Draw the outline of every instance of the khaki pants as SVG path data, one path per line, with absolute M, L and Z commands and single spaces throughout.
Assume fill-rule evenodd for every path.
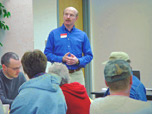
M 80 71 L 75 71 L 74 73 L 70 73 L 70 79 L 71 77 L 70 82 L 78 82 L 85 86 L 84 76 L 83 73 L 82 69 L 78 70 Z

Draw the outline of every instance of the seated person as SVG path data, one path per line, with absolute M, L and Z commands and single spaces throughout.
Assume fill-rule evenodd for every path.
M 130 90 L 130 98 L 137 99 L 135 100 L 147 101 L 146 92 L 146 91 L 145 87 L 142 83 L 137 77 L 133 75 L 133 72 L 132 75 L 133 83 Z M 131 62 L 127 53 L 123 52 L 113 52 L 110 54 L 109 61 L 112 60 L 123 60 L 128 62 L 130 66 L 130 62 Z M 108 88 L 104 96 L 111 94 L 109 92 L 109 90 Z
M 11 104 L 15 98 L 18 94 L 18 90 L 19 88 L 26 80 L 22 72 L 20 72 L 21 65 L 21 61 L 19 59 L 18 55 L 16 53 L 12 52 L 8 52 L 6 53 L 2 56 L 1 61 L 2 69 L 0 69 L 0 98 L 3 104 Z
M 61 81 L 60 85 L 65 97 L 67 105 L 67 113 L 65 114 L 89 114 L 90 105 L 91 103 L 85 87 L 83 87 L 85 86 L 77 82 L 68 83 L 70 82 L 69 72 L 67 68 L 64 64 L 60 63 L 52 63 L 54 64 L 49 67 L 49 73 L 53 73 L 56 74 L 61 77 Z
M 22 62 L 24 72 L 27 74 L 30 80 L 26 82 L 20 87 L 18 96 L 16 97 L 11 106 L 10 114 L 66 114 L 66 112 L 67 108 L 65 99 L 62 91 L 59 86 L 61 79 L 60 77 L 52 74 L 49 74 L 45 73 L 47 63 L 47 59 L 45 55 L 39 50 L 35 50 L 33 51 L 25 52 L 21 60 L 21 64 Z
M 98 98 L 94 100 L 91 104 L 90 110 L 90 114 L 152 114 L 152 103 L 150 102 L 145 102 L 138 100 L 134 100 L 136 99 L 129 98 L 131 85 L 132 85 L 132 78 L 131 69 L 129 65 L 126 61 L 122 60 L 110 60 L 106 65 L 104 69 L 104 73 L 105 81 L 106 85 L 108 86 L 110 91 L 110 95 L 107 96 L 102 98 Z

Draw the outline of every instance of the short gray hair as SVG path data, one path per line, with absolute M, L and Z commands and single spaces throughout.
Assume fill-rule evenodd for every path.
M 68 68 L 66 67 L 67 66 L 61 63 L 55 62 L 49 67 L 48 72 L 49 73 L 51 74 L 52 73 L 57 75 L 61 77 L 61 81 L 60 86 L 64 85 L 62 84 L 70 83 L 70 78 Z

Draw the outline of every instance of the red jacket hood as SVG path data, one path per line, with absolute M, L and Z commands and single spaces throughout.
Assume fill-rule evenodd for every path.
M 83 99 L 87 97 L 88 97 L 86 90 L 86 88 L 81 84 L 77 82 L 72 82 L 74 83 L 66 84 L 62 85 L 61 87 L 62 91 L 73 95 L 76 97 Z

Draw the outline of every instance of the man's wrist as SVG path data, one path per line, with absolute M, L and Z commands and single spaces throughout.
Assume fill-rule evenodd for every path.
M 76 64 L 77 65 L 81 64 L 80 63 L 78 58 L 78 60 Z
M 63 60 L 62 58 L 62 63 L 65 63 Z
M 64 56 L 62 59 L 62 63 L 65 63 Z

